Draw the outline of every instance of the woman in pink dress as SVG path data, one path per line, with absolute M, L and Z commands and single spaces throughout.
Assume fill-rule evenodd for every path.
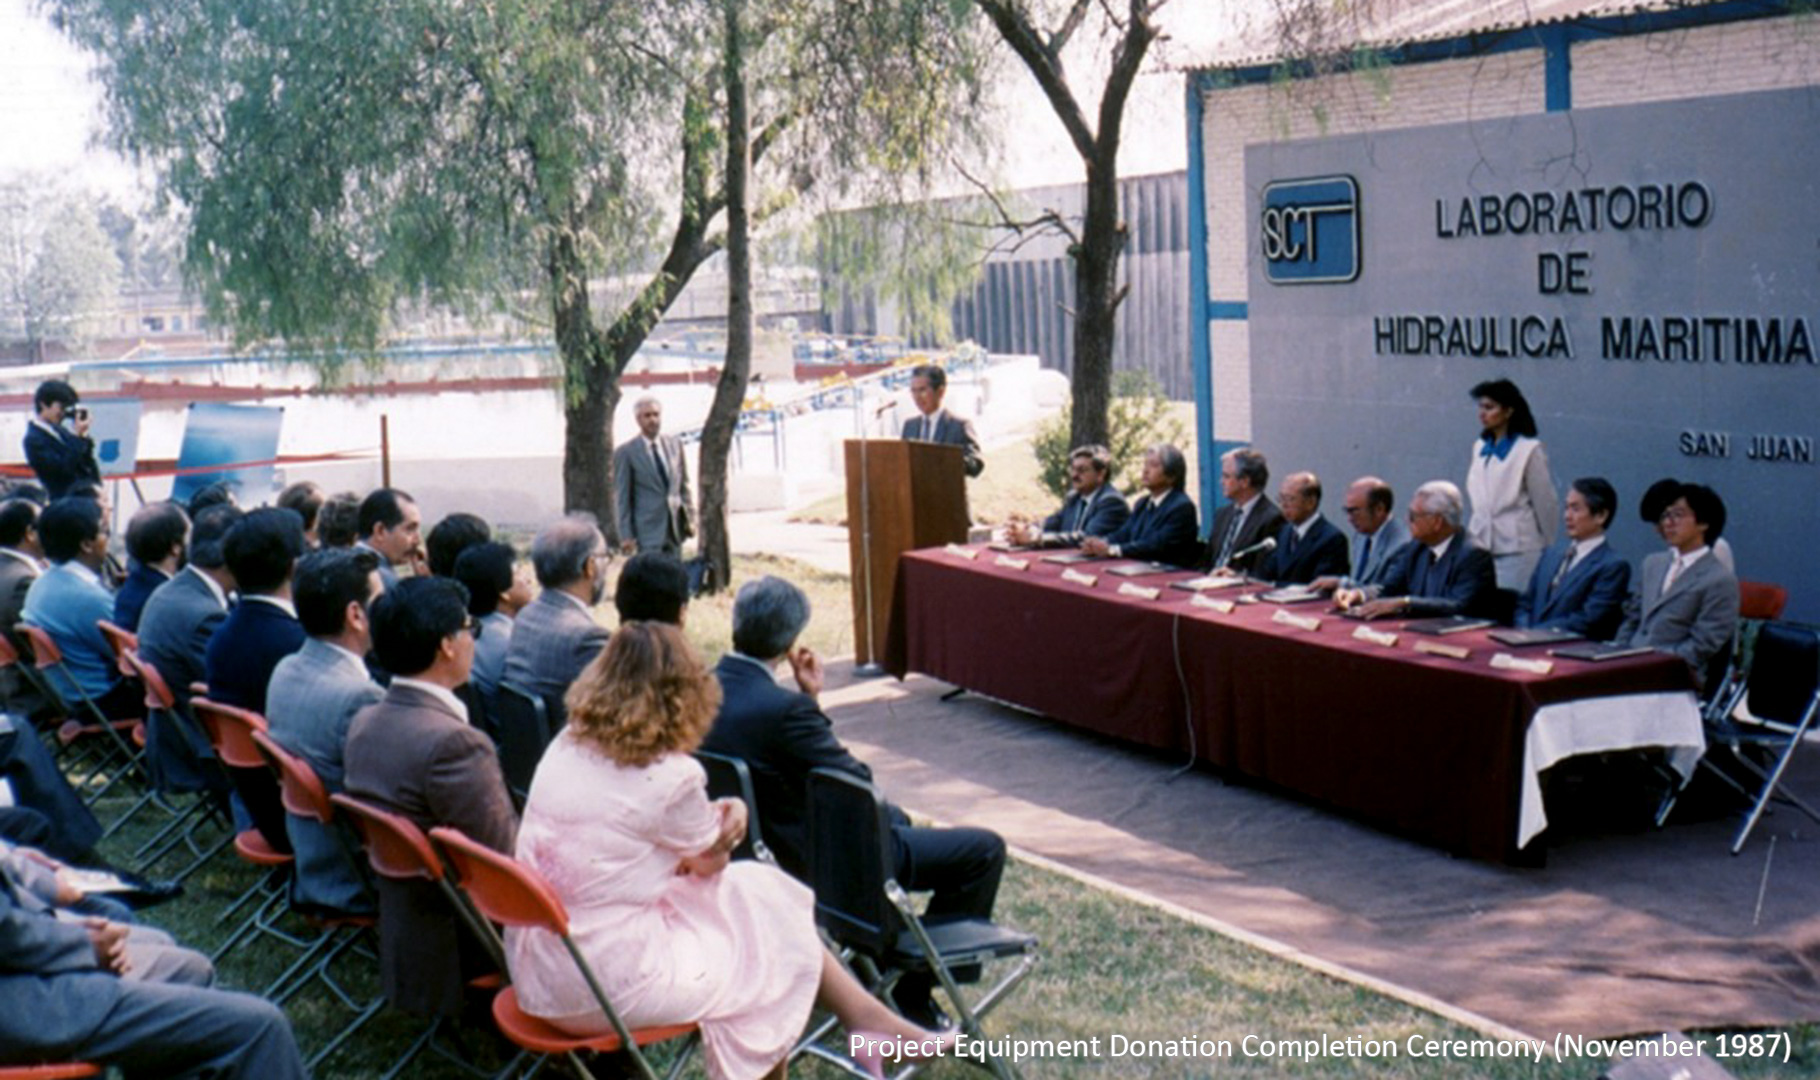
M 517 858 L 545 876 L 569 911 L 572 933 L 624 1023 L 632 1028 L 698 1021 L 708 1070 L 716 1080 L 782 1080 L 787 1053 L 803 1030 L 816 1000 L 836 1014 L 849 1032 L 894 1045 L 897 1038 L 942 1054 L 951 1040 L 914 1026 L 870 996 L 822 945 L 814 926 L 812 892 L 776 868 L 755 862 L 729 863 L 728 853 L 744 839 L 747 808 L 737 799 L 708 800 L 703 770 L 691 756 L 719 710 L 720 686 L 678 629 L 653 622 L 624 624 L 567 694 L 568 726 L 548 748 L 531 786 L 518 836 Z M 507 930 L 509 965 L 522 1008 L 570 1033 L 594 1035 L 611 1029 L 559 939 L 538 930 Z M 876 1074 L 877 1056 L 860 1055 Z

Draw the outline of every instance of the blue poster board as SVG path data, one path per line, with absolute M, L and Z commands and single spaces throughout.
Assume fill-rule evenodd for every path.
M 254 406 L 213 403 L 192 403 L 189 407 L 171 498 L 185 503 L 198 491 L 221 480 L 233 484 L 237 499 L 244 504 L 262 502 L 275 486 L 275 467 L 284 411 L 282 407 Z
M 91 425 L 88 433 L 94 444 L 96 457 L 102 476 L 108 480 L 133 476 L 137 466 L 137 453 L 143 409 L 143 402 L 136 398 L 120 399 L 85 399 L 83 405 L 90 411 Z

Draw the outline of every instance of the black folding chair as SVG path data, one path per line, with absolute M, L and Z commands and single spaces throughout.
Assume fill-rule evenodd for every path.
M 1746 719 L 1733 714 L 1735 710 L 1708 720 L 1708 753 L 1701 763 L 1753 804 L 1735 836 L 1731 851 L 1738 854 L 1773 797 L 1796 807 L 1820 824 L 1820 812 L 1780 785 L 1789 763 L 1820 712 L 1820 636 L 1814 629 L 1778 622 L 1762 624 L 1757 633 L 1745 693 Z M 1714 760 L 1715 751 L 1721 752 L 1747 776 L 1742 783 L 1726 765 Z
M 852 951 L 855 972 L 874 994 L 890 1005 L 890 991 L 906 973 L 931 972 L 944 990 L 964 1031 L 974 1040 L 986 1039 L 980 1019 L 997 1006 L 1031 973 L 1039 959 L 1037 939 L 982 918 L 954 918 L 926 924 L 895 877 L 894 839 L 885 803 L 873 785 L 839 770 L 815 769 L 808 780 L 811 885 L 815 892 L 818 920 L 836 942 Z M 989 988 L 964 997 L 952 970 L 1015 957 L 1014 966 Z M 856 1075 L 865 1075 L 850 1057 L 818 1044 L 798 1048 Z M 1019 1076 L 1011 1064 L 990 1056 L 983 1064 L 1001 1080 Z M 921 1063 L 909 1062 L 894 1075 L 901 1080 L 916 1074 Z
M 547 704 L 540 696 L 503 681 L 492 704 L 491 719 L 494 726 L 502 771 L 508 788 L 521 805 L 542 756 L 557 729 L 551 723 Z
M 742 759 L 704 750 L 697 750 L 694 755 L 706 771 L 708 792 L 714 798 L 738 798 L 747 806 L 748 824 L 745 839 L 730 855 L 735 859 L 755 859 L 776 866 L 776 859 L 764 841 L 753 781 L 747 763 Z

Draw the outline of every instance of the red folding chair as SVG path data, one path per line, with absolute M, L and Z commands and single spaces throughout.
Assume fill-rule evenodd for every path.
M 42 676 L 41 683 L 67 719 L 58 731 L 58 739 L 67 748 L 73 748 L 78 741 L 91 740 L 105 748 L 96 755 L 92 768 L 81 780 L 92 781 L 105 772 L 109 778 L 89 796 L 91 803 L 100 799 L 121 779 L 132 776 L 144 779 L 142 755 L 128 738 L 140 720 L 110 720 L 68 671 L 60 647 L 45 629 L 20 622 L 17 628 L 31 654 L 32 662 Z M 58 670 L 65 681 L 76 689 L 79 701 L 68 700 L 48 673 Z
M 509 927 L 539 928 L 560 938 L 614 1032 L 590 1037 L 572 1036 L 521 1010 L 513 987 L 505 987 L 493 998 L 494 1023 L 509 1040 L 526 1050 L 542 1055 L 564 1055 L 582 1077 L 591 1077 L 578 1052 L 625 1053 L 644 1080 L 657 1080 L 658 1074 L 641 1048 L 675 1039 L 686 1039 L 667 1076 L 679 1077 L 691 1056 L 700 1028 L 692 1023 L 629 1030 L 611 1005 L 590 964 L 571 938 L 566 909 L 549 884 L 530 867 L 477 843 L 455 828 L 437 827 L 430 833 L 472 904 L 489 919 Z
M 283 931 L 273 923 L 279 912 L 272 909 L 286 898 L 285 888 L 294 860 L 292 854 L 275 850 L 256 827 L 239 832 L 233 839 L 234 852 L 244 861 L 267 871 L 224 910 L 217 922 L 225 922 L 246 904 L 258 901 L 252 912 L 211 954 L 211 961 L 217 961 L 255 931 L 267 932 L 302 949 L 310 944 Z M 197 696 L 191 699 L 191 708 L 223 767 L 266 771 L 269 776 L 270 766 L 250 734 L 267 729 L 265 720 L 258 714 Z
M 102 1069 L 94 1064 L 75 1062 L 65 1063 L 0 1066 L 0 1080 L 81 1080 L 102 1075 Z
M 133 859 L 140 873 L 145 873 L 180 844 L 186 845 L 194 858 L 171 878 L 178 881 L 186 880 L 234 840 L 231 821 L 223 821 L 224 833 L 212 843 L 205 845 L 198 840 L 197 834 L 201 827 L 216 816 L 222 805 L 216 793 L 208 790 L 180 792 L 165 791 L 157 768 L 151 767 L 155 796 L 173 811 L 173 819 L 134 851 Z M 160 673 L 132 647 L 121 655 L 144 687 L 148 727 L 169 728 L 169 738 L 190 740 L 194 722 L 179 704 Z M 171 805 L 187 798 L 183 805 Z M 148 757 L 148 766 L 156 763 Z
M 125 629 L 110 621 L 97 619 L 97 626 L 113 652 L 117 667 L 123 677 L 131 678 L 136 675 L 125 659 L 126 653 L 138 650 L 138 639 L 136 633 Z

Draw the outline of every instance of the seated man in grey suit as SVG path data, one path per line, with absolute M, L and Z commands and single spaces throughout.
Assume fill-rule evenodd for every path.
M 1495 602 L 1495 576 L 1490 553 L 1473 545 L 1463 531 L 1464 499 L 1457 485 L 1439 479 L 1422 485 L 1415 493 L 1407 515 L 1413 539 L 1392 555 L 1390 567 L 1378 584 L 1337 590 L 1334 601 L 1343 611 L 1356 607 L 1358 616 L 1367 619 L 1398 615 L 1434 616 L 1459 615 L 1479 616 L 1488 614 Z
M 283 658 L 273 671 L 268 687 L 266 716 L 273 739 L 307 762 L 331 794 L 344 790 L 343 754 L 348 730 L 357 711 L 382 699 L 384 691 L 369 675 L 364 658 L 372 645 L 367 612 L 372 602 L 383 590 L 375 554 L 363 550 L 330 548 L 311 552 L 298 561 L 291 592 L 297 615 L 309 637 L 299 651 Z M 293 899 L 335 912 L 369 914 L 375 909 L 361 857 L 358 839 L 340 820 L 327 827 L 312 819 L 286 813 L 286 826 L 296 858 Z
M 947 379 L 945 370 L 938 365 L 926 364 L 913 368 L 910 390 L 919 415 L 905 421 L 902 431 L 903 440 L 948 444 L 961 448 L 965 473 L 969 477 L 979 476 L 984 466 L 979 440 L 970 419 L 954 415 L 943 407 Z
M 1282 584 L 1308 584 L 1320 577 L 1346 574 L 1349 568 L 1346 538 L 1318 512 L 1322 489 L 1318 478 L 1313 472 L 1299 472 L 1286 478 L 1279 489 L 1278 506 L 1286 521 L 1278 534 L 1276 547 L 1262 559 L 1253 575 L 1261 579 Z
M 654 397 L 646 396 L 635 402 L 634 415 L 641 432 L 618 447 L 613 454 L 613 480 L 618 531 L 623 551 L 628 554 L 640 551 L 654 551 L 680 554 L 684 542 L 693 535 L 693 510 L 685 456 L 679 437 L 661 434 L 662 404 Z
M 1660 516 L 1660 527 L 1670 549 L 1645 556 L 1616 639 L 1619 643 L 1649 647 L 1679 656 L 1687 663 L 1697 686 L 1703 688 L 1715 659 L 1730 646 L 1738 622 L 1740 597 L 1737 579 L 1712 553 L 1711 545 L 1720 538 L 1727 517 L 1723 502 L 1714 490 L 1699 484 L 1682 484 Z
M 1072 450 L 1069 460 L 1069 475 L 1071 490 L 1060 509 L 1039 524 L 1014 519 L 1008 531 L 1008 539 L 1017 544 L 1041 547 L 1076 547 L 1087 537 L 1105 537 L 1118 530 L 1129 517 L 1130 509 L 1124 498 L 1109 484 L 1111 463 L 1109 449 L 1101 445 L 1087 445 Z
M 1517 627 L 1561 629 L 1601 642 L 1613 636 L 1622 622 L 1631 575 L 1629 563 L 1612 550 L 1605 532 L 1617 509 L 1617 495 L 1611 484 L 1601 477 L 1574 479 L 1564 504 L 1565 541 L 1544 553 L 1516 607 L 1514 623 Z
M 207 961 L 198 956 L 179 957 L 181 974 L 158 980 L 133 977 L 134 952 L 128 927 L 118 923 L 66 921 L 7 877 L 0 894 L 0 1036 L 0 1064 L 24 1064 L 47 1060 L 83 1060 L 117 1068 L 129 1076 L 210 1077 L 224 1080 L 301 1080 L 306 1076 L 288 1020 L 276 1006 L 257 997 L 192 984 L 197 973 L 207 971 Z M 141 974 L 158 974 L 148 966 Z
M 1282 513 L 1264 492 L 1270 475 L 1265 454 L 1250 447 L 1240 447 L 1222 455 L 1220 481 L 1226 504 L 1215 513 L 1209 532 L 1209 567 L 1215 570 L 1226 569 L 1239 573 L 1253 573 L 1265 555 L 1258 545 L 1266 539 L 1276 537 L 1283 523 Z
M 548 701 L 560 702 L 572 682 L 604 647 L 610 632 L 593 619 L 592 609 L 604 596 L 609 550 L 593 516 L 580 513 L 567 516 L 541 530 L 532 545 L 532 564 L 543 591 L 517 615 L 503 670 L 503 682 Z
M 1365 476 L 1354 481 L 1349 487 L 1343 500 L 1343 508 L 1353 532 L 1349 577 L 1319 577 L 1313 584 L 1322 590 L 1332 590 L 1343 586 L 1380 584 L 1390 564 L 1390 556 L 1410 540 L 1406 524 L 1394 513 L 1395 491 L 1385 482 L 1376 476 Z

